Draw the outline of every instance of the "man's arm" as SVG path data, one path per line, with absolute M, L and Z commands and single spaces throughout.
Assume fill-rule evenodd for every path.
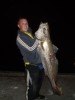
M 20 37 L 18 34 L 17 39 L 17 41 L 25 48 L 29 51 L 33 51 L 37 46 L 38 44 L 38 40 L 36 39 L 34 43 L 31 47 L 26 44 Z

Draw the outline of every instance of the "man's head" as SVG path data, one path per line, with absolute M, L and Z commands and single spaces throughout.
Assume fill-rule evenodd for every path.
M 29 26 L 28 27 L 28 23 L 27 19 L 23 18 L 20 18 L 18 21 L 17 25 L 20 30 L 20 31 L 24 32 L 27 31 Z

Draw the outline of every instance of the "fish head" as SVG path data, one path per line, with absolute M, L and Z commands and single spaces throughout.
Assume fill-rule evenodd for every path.
M 49 26 L 47 22 L 45 23 L 41 22 L 38 29 L 35 33 L 36 38 L 41 40 L 49 37 Z

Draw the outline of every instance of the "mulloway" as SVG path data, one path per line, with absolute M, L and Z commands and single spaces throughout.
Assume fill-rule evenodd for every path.
M 38 30 L 35 32 L 35 35 L 38 41 L 39 41 L 39 46 L 38 44 L 37 50 L 41 58 L 45 73 L 46 76 L 48 76 L 50 82 L 52 87 L 53 93 L 57 94 L 58 95 L 62 95 L 62 90 L 60 86 L 59 85 L 57 76 L 58 72 L 58 61 L 55 54 L 57 52 L 58 48 L 54 45 L 53 45 L 50 37 L 49 24 L 47 23 L 41 23 L 39 26 Z

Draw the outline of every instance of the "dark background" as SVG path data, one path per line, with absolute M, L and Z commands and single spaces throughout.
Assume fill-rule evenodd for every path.
M 59 73 L 75 73 L 75 67 L 73 63 L 75 62 L 75 35 L 74 37 L 75 31 L 75 4 L 71 2 L 57 2 L 53 1 L 51 2 L 45 1 L 41 2 L 37 1 L 33 2 L 22 0 L 21 1 L 17 0 L 7 0 L 0 3 L 2 7 L 1 6 L 0 22 L 1 26 L 0 39 L 0 70 L 5 71 L 3 70 L 15 71 L 13 70 L 20 71 L 24 71 L 24 66 L 23 62 L 22 57 L 16 45 L 17 28 L 16 24 L 19 17 L 25 17 L 28 19 L 30 27 L 31 27 L 33 31 L 33 35 L 36 30 L 37 30 L 40 23 L 41 22 L 48 22 L 50 27 L 51 34 L 51 38 L 54 45 L 55 44 L 59 49 L 59 50 L 57 54 L 57 57 L 59 61 Z

